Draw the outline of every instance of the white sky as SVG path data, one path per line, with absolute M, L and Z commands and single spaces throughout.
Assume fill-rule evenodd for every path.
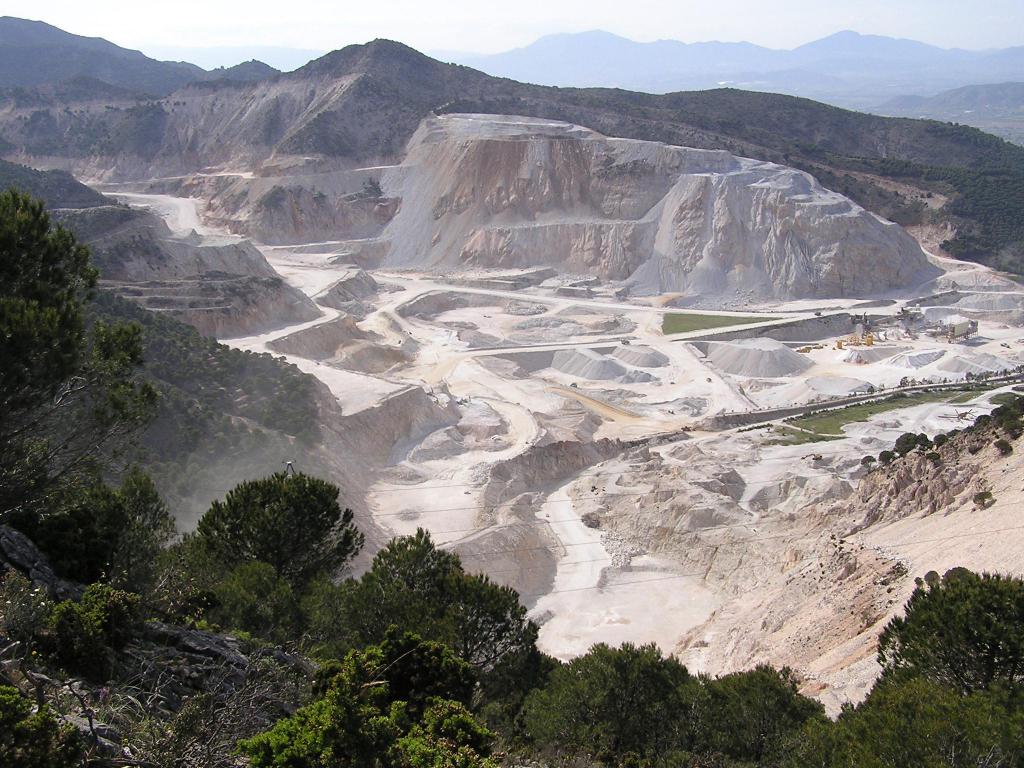
M 76 34 L 99 36 L 129 48 L 166 47 L 275 46 L 329 50 L 382 37 L 399 40 L 423 51 L 445 50 L 495 52 L 527 44 L 544 34 L 603 29 L 640 41 L 669 38 L 690 42 L 708 40 L 745 40 L 772 47 L 792 47 L 843 29 L 915 39 L 945 47 L 990 48 L 1024 44 L 1024 0 L 700 0 L 512 0 L 503 4 L 481 0 L 287 0 L 172 0 L 168 2 L 109 0 L 3 0 L 2 14 L 42 20 Z

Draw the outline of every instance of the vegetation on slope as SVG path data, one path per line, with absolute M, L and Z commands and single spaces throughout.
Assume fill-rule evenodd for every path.
M 14 188 L 43 200 L 49 208 L 87 208 L 106 205 L 111 202 L 101 194 L 80 183 L 70 174 L 64 171 L 40 171 L 18 164 L 0 160 L 0 190 Z
M 110 293 L 100 291 L 89 309 L 94 318 L 107 322 L 131 322 L 141 329 L 143 375 L 160 395 L 155 416 L 140 437 L 141 461 L 152 473 L 171 502 L 212 496 L 210 489 L 225 490 L 220 470 L 226 458 L 269 457 L 263 464 L 278 465 L 282 456 L 293 457 L 316 445 L 320 435 L 314 382 L 295 368 L 269 355 L 233 349 L 199 334 L 194 328 L 165 315 L 148 311 Z
M 168 501 L 187 518 L 198 514 L 210 499 L 225 492 L 226 478 L 238 477 L 259 466 L 260 474 L 279 466 L 283 458 L 302 461 L 304 466 L 318 466 L 311 455 L 321 439 L 314 381 L 294 367 L 269 355 L 235 350 L 199 334 L 195 329 L 164 314 L 153 313 L 108 292 L 94 289 L 96 274 L 85 252 L 64 229 L 54 228 L 50 238 L 55 244 L 41 255 L 53 269 L 51 279 L 69 279 L 77 272 L 75 293 L 44 282 L 39 287 L 63 298 L 64 305 L 21 310 L 14 302 L 25 301 L 10 295 L 4 299 L 8 313 L 54 311 L 59 325 L 47 328 L 31 315 L 8 315 L 5 322 L 35 325 L 40 350 L 57 350 L 68 357 L 65 374 L 84 356 L 92 356 L 89 372 L 89 386 L 125 386 L 114 379 L 129 377 L 140 390 L 134 404 L 122 398 L 116 405 L 120 412 L 107 414 L 112 431 L 103 438 L 112 447 L 131 430 L 133 461 L 147 469 Z M 61 401 L 53 403 L 45 431 L 62 466 L 77 467 L 82 435 L 66 430 L 58 443 L 53 429 L 69 425 L 68 410 L 92 395 L 87 386 L 74 386 Z M 54 176 L 0 162 L 0 178 L 26 183 L 30 188 L 46 190 L 51 177 L 61 182 L 50 203 L 64 206 L 83 189 L 103 206 L 107 201 L 65 174 Z M 29 365 L 13 358 L 30 353 L 24 342 L 11 337 L 5 377 L 33 371 L 49 376 L 46 392 L 33 395 L 35 399 L 51 397 L 61 386 L 59 377 L 47 368 L 46 358 L 36 358 Z M 6 229 L 0 236 L 4 248 L 21 248 L 27 235 L 39 238 L 51 219 L 39 208 L 23 230 Z M 10 260 L 0 265 L 7 291 L 20 290 L 14 269 L 29 270 L 30 262 Z M 57 258 L 59 250 L 67 253 L 68 267 Z M 135 430 L 144 417 L 145 429 Z M 8 214 L 5 225 L 15 220 Z
M 41 202 L 14 191 L 0 193 L 0 356 L 0 523 L 13 514 L 30 513 L 52 504 L 54 497 L 89 484 L 99 468 L 122 452 L 124 441 L 148 418 L 156 402 L 154 389 L 136 375 L 142 352 L 138 326 L 98 321 L 87 327 L 85 305 L 93 294 L 96 278 L 87 249 L 77 244 L 73 236 L 59 227 L 52 228 Z

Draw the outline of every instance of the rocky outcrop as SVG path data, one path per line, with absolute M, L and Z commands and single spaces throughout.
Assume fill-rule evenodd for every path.
M 12 569 L 29 579 L 34 585 L 44 588 L 51 597 L 62 600 L 80 598 L 84 590 L 82 585 L 63 579 L 56 574 L 46 557 L 30 539 L 20 532 L 8 526 L 0 526 L 0 570 Z
M 282 354 L 293 355 L 323 362 L 334 367 L 373 374 L 382 373 L 399 364 L 408 363 L 413 356 L 404 347 L 395 347 L 375 342 L 380 338 L 377 334 L 361 330 L 350 315 L 340 315 L 335 319 L 297 331 L 267 343 L 268 349 Z
M 314 360 L 329 360 L 338 356 L 341 350 L 355 342 L 375 339 L 377 335 L 361 330 L 350 315 L 340 315 L 336 318 L 271 340 L 267 344 L 267 348 L 280 354 L 297 356 Z
M 365 301 L 375 296 L 381 289 L 380 285 L 375 281 L 371 275 L 362 269 L 354 268 L 343 273 L 341 277 L 314 297 L 317 304 L 355 314 L 361 317 L 366 315 L 369 311 L 369 306 Z
M 489 470 L 488 479 L 483 492 L 484 507 L 501 505 L 521 494 L 528 493 L 537 488 L 550 487 L 558 481 L 563 481 L 584 469 L 621 453 L 625 445 L 619 440 L 602 439 L 585 442 L 563 441 L 534 445 L 512 459 L 499 463 Z
M 975 494 L 988 490 L 983 468 L 992 464 L 997 452 L 991 443 L 1000 436 L 987 429 L 974 429 L 963 433 L 941 446 L 934 446 L 928 451 L 938 457 L 929 458 L 925 452 L 914 450 L 890 464 L 869 472 L 860 483 L 853 498 L 839 509 L 839 513 L 853 520 L 851 532 L 859 531 L 881 522 L 899 520 L 910 515 L 931 515 L 953 507 L 967 505 Z
M 361 269 L 355 268 L 346 272 L 326 289 L 316 296 L 317 302 L 323 305 L 333 307 L 334 303 L 356 301 L 372 297 L 380 290 L 380 286 L 369 273 Z
M 404 164 L 383 174 L 384 191 L 403 200 L 400 209 L 383 234 L 391 245 L 385 266 L 439 269 L 462 266 L 509 268 L 542 265 L 629 282 L 640 292 L 678 291 L 698 295 L 738 294 L 767 298 L 869 295 L 915 285 L 938 274 L 916 242 L 897 225 L 879 219 L 842 196 L 824 189 L 807 173 L 718 151 L 698 150 L 647 142 L 607 138 L 580 126 L 515 117 L 448 115 L 426 119 L 411 140 Z
M 429 434 L 444 427 L 455 425 L 459 420 L 458 408 L 453 399 L 445 393 L 429 393 L 421 387 L 410 386 L 393 393 L 373 406 L 346 416 L 338 421 L 336 428 L 343 435 L 359 436 L 358 446 L 350 443 L 353 452 L 365 467 L 378 469 L 383 465 L 397 463 Z
M 187 765 L 232 765 L 236 742 L 264 730 L 308 700 L 308 682 L 317 668 L 306 658 L 277 648 L 244 641 L 236 637 L 157 621 L 147 621 L 122 629 L 131 634 L 123 648 L 95 651 L 109 653 L 112 666 L 101 685 L 84 678 L 68 678 L 44 653 L 7 653 L 0 671 L 0 683 L 15 686 L 24 696 L 49 703 L 58 721 L 79 731 L 90 764 L 153 765 L 149 757 L 164 751 Z M 56 600 L 80 600 L 84 591 L 83 585 L 58 578 L 44 557 L 29 539 L 7 526 L 0 526 L 0 581 L 8 568 L 22 574 Z M 0 621 L 0 644 L 10 652 L 20 644 L 10 642 Z M 184 729 L 178 717 L 189 704 L 194 708 Z M 139 725 L 145 721 L 147 734 L 140 739 Z
M 314 319 L 321 313 L 305 294 L 281 280 L 263 255 L 251 242 L 235 238 L 203 239 L 194 233 L 175 235 L 162 218 L 152 212 L 120 206 L 104 206 L 81 210 L 61 210 L 54 213 L 56 219 L 74 232 L 79 240 L 89 246 L 103 283 L 117 293 L 153 311 L 164 312 L 197 328 L 202 334 L 217 337 L 242 336 Z
M 252 277 L 211 273 L 194 279 L 132 283 L 109 282 L 105 285 L 122 297 L 131 300 L 152 311 L 167 313 L 179 320 L 193 326 L 204 335 L 219 338 L 246 336 L 315 319 L 321 315 L 321 311 L 300 291 L 278 277 Z
M 151 211 L 112 205 L 79 210 L 59 210 L 54 212 L 54 218 L 73 231 L 78 239 L 90 247 L 94 262 L 104 280 L 134 282 L 194 278 L 205 274 L 218 273 L 245 276 L 268 277 L 276 274 L 264 256 L 248 241 L 224 238 L 222 243 L 208 244 L 195 235 L 176 237 L 162 218 Z
M 177 191 L 182 194 L 211 200 L 207 215 L 209 222 L 233 232 L 269 244 L 323 241 L 335 241 L 339 238 L 360 239 L 376 237 L 397 211 L 399 200 L 382 196 L 377 180 L 380 171 L 348 170 L 308 173 L 301 168 L 271 169 L 264 176 L 253 178 L 238 176 L 196 176 L 183 181 Z
M 124 649 L 121 665 L 129 669 L 139 669 L 142 680 L 159 693 L 160 705 L 171 712 L 176 711 L 192 696 L 203 693 L 221 698 L 225 698 L 237 693 L 261 676 L 260 660 L 267 660 L 279 669 L 308 676 L 314 671 L 314 665 L 304 658 L 272 647 L 255 647 L 233 636 L 179 626 L 158 621 L 148 621 L 143 624 L 138 635 Z M 268 705 L 273 694 L 268 690 L 263 693 Z

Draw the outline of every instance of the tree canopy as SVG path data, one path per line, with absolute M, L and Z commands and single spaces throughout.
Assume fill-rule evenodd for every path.
M 1017 688 L 1024 680 L 1024 580 L 993 574 L 978 574 L 962 569 L 954 569 L 941 578 L 935 577 L 919 583 L 908 601 L 904 617 L 893 618 L 880 635 L 878 659 L 885 673 L 921 676 L 965 694 L 989 688 L 997 683 Z
M 859 707 L 846 707 L 837 721 L 813 720 L 789 743 L 787 752 L 780 760 L 780 768 L 806 768 L 810 766 L 825 766 L 837 768 L 976 768 L 980 766 L 1012 768 L 1024 764 L 1024 714 L 999 695 L 987 692 L 978 692 L 963 696 L 951 689 L 921 677 L 879 685 Z
M 158 555 L 174 536 L 175 526 L 169 510 L 160 497 L 151 479 L 137 467 L 131 467 L 117 488 L 98 482 L 64 498 L 46 515 L 23 513 L 12 516 L 13 524 L 27 534 L 49 557 L 60 575 L 85 583 L 106 579 L 119 586 L 143 592 L 153 581 Z
M 0 765 L 22 768 L 63 768 L 75 764 L 83 752 L 81 743 L 73 729 L 59 726 L 52 712 L 45 706 L 34 712 L 30 701 L 22 696 L 16 688 L 9 686 L 0 686 Z
M 527 698 L 524 708 L 524 726 L 531 739 L 542 745 L 572 753 L 583 753 L 611 763 L 626 755 L 648 756 L 693 746 L 691 710 L 699 684 L 683 665 L 673 658 L 665 659 L 655 645 L 635 646 L 628 643 L 619 648 L 597 643 L 585 654 L 554 670 L 546 686 L 535 691 Z
M 635 646 L 627 643 L 617 649 L 598 643 L 585 654 L 553 670 L 546 682 L 527 696 L 521 720 L 527 740 L 550 753 L 593 758 L 610 766 L 629 761 L 645 765 L 673 754 L 671 765 L 764 764 L 782 754 L 787 743 L 810 721 L 823 720 L 822 705 L 798 693 L 796 678 L 787 670 L 778 671 L 765 666 L 715 679 L 693 676 L 676 658 L 663 656 L 655 645 Z
M 420 528 L 414 536 L 396 538 L 376 555 L 370 568 L 361 578 L 343 586 L 341 595 L 342 621 L 354 647 L 379 642 L 393 626 L 405 631 L 416 631 L 426 638 L 447 644 L 462 658 L 480 669 L 492 669 L 503 660 L 533 649 L 538 629 L 528 618 L 515 590 L 494 584 L 485 576 L 465 573 L 457 555 L 436 548 L 429 534 Z
M 342 766 L 361 766 L 385 768 L 489 768 L 494 765 L 488 758 L 494 735 L 478 722 L 466 707 L 472 687 L 472 675 L 468 666 L 442 646 L 409 634 L 398 636 L 393 633 L 382 644 L 351 652 L 332 668 L 323 697 L 276 724 L 272 729 L 240 744 L 241 751 L 250 757 L 253 767 L 290 766 L 308 768 L 334 768 Z
M 135 377 L 141 361 L 141 331 L 131 324 L 86 323 L 86 303 L 92 296 L 98 274 L 89 263 L 89 252 L 60 226 L 53 226 L 41 202 L 13 190 L 0 193 L 0 381 L 0 522 L 17 510 L 44 513 L 60 491 L 80 481 L 94 483 L 97 472 L 122 448 L 126 438 L 148 419 L 155 403 L 155 391 Z
M 362 547 L 363 536 L 353 524 L 353 512 L 349 509 L 342 509 L 338 501 L 339 489 L 329 482 L 300 473 L 292 474 L 280 472 L 266 478 L 242 482 L 228 493 L 223 501 L 215 501 L 197 524 L 197 534 L 230 569 L 255 560 L 268 564 L 282 577 L 299 589 L 317 576 L 337 571 Z
M 52 226 L 42 202 L 13 190 L 0 193 L 0 283 L 5 287 L 0 300 L 0 423 L 9 424 L 14 418 L 54 397 L 62 385 L 78 370 L 85 347 L 84 303 L 91 295 L 97 281 L 97 271 L 90 265 L 89 250 L 76 243 L 74 236 L 60 226 Z

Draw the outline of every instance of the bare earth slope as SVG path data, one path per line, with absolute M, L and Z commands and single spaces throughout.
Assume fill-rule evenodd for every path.
M 868 473 L 848 499 L 837 503 L 823 500 L 803 511 L 818 528 L 813 537 L 793 538 L 775 547 L 770 537 L 792 523 L 764 520 L 760 528 L 762 543 L 753 546 L 747 563 L 730 558 L 709 566 L 708 579 L 713 582 L 728 578 L 734 585 L 760 572 L 760 586 L 736 597 L 732 605 L 689 634 L 680 645 L 683 656 L 719 671 L 739 669 L 763 660 L 800 669 L 807 677 L 809 691 L 820 696 L 832 709 L 845 700 L 862 698 L 878 675 L 875 654 L 877 635 L 892 616 L 899 614 L 917 579 L 932 570 L 941 573 L 959 566 L 977 571 L 1019 573 L 1023 531 L 1018 514 L 1024 503 L 1024 452 L 1019 441 L 1013 454 L 1004 457 L 992 446 L 995 430 L 981 430 L 975 434 L 962 434 L 937 450 L 940 459 L 933 461 L 916 451 L 889 466 Z M 982 505 L 974 501 L 975 493 L 989 491 L 995 501 Z M 776 577 L 769 577 L 773 564 L 779 569 Z
M 281 279 L 252 243 L 234 238 L 203 239 L 192 230 L 189 234 L 174 233 L 157 213 L 112 204 L 83 209 L 58 209 L 53 212 L 54 219 L 74 232 L 79 241 L 89 246 L 103 285 L 150 310 L 168 314 L 197 328 L 203 334 L 213 336 L 237 336 L 316 318 L 321 312 L 305 295 Z
M 535 119 L 473 115 L 448 115 L 425 120 L 410 142 L 405 162 L 384 176 L 385 193 L 401 200 L 399 211 L 383 233 L 390 246 L 384 265 L 405 268 L 558 266 L 562 270 L 633 282 L 642 292 L 686 292 L 703 295 L 742 292 L 769 298 L 864 295 L 915 285 L 937 274 L 915 241 L 898 226 L 883 221 L 839 195 L 825 190 L 806 173 L 717 151 L 697 150 L 639 141 L 608 138 L 579 126 Z

